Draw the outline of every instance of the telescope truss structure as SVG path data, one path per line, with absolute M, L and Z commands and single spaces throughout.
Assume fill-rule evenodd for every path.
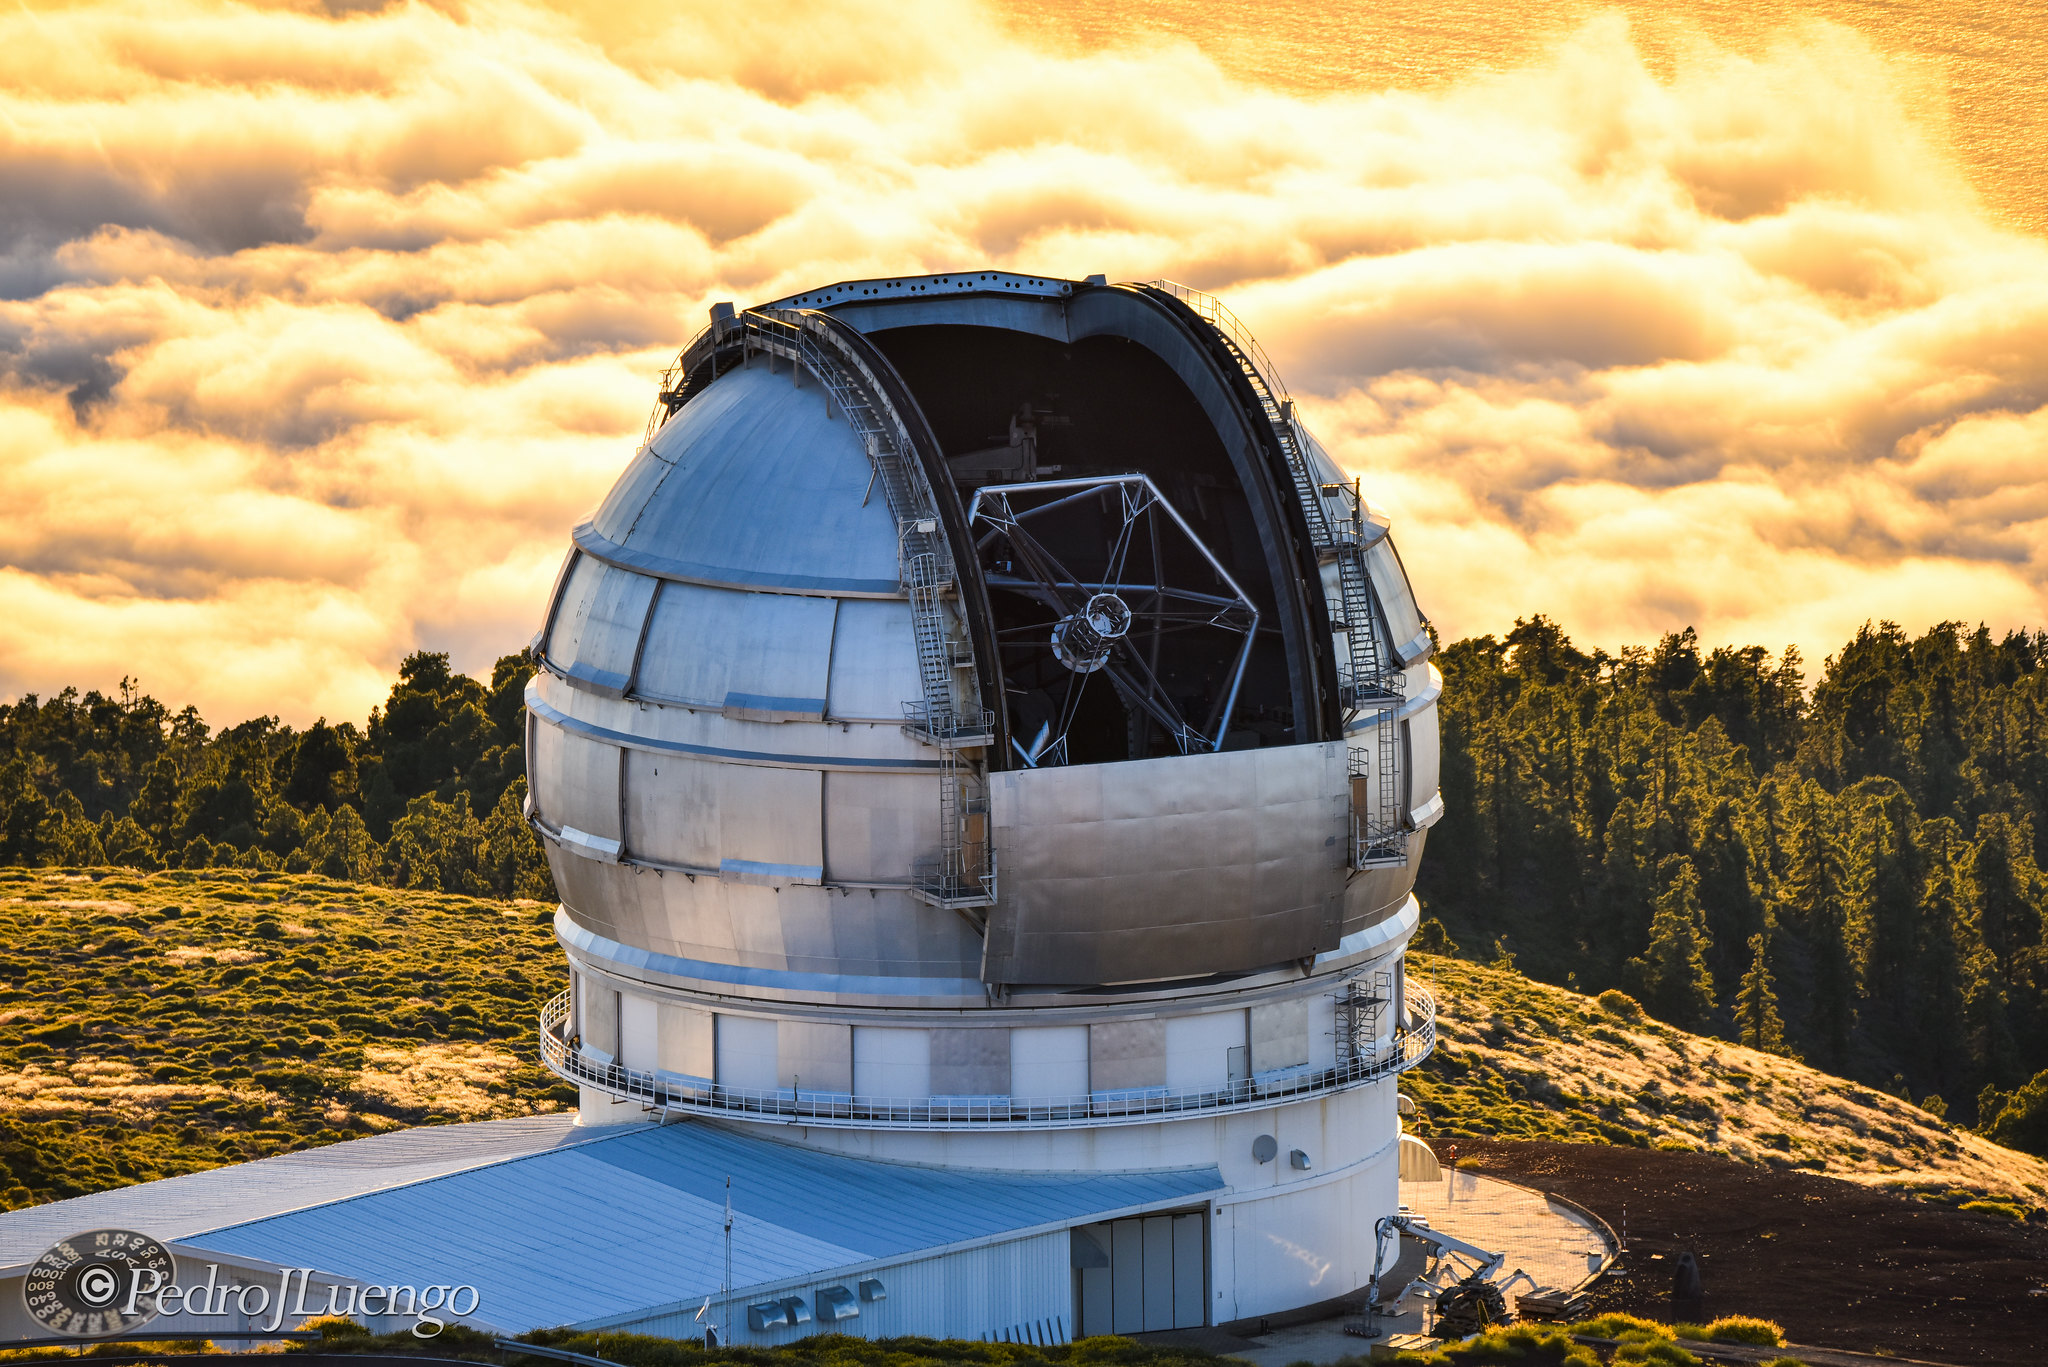
M 991 597 L 1014 594 L 1054 620 L 1004 621 L 1000 611 L 994 632 L 1005 680 L 1035 681 L 1054 706 L 1028 741 L 1015 715 L 1009 729 L 1013 750 L 1028 768 L 1073 763 L 1069 741 L 1092 681 L 1100 676 L 1131 715 L 1159 728 L 1180 755 L 1222 750 L 1258 629 L 1259 612 L 1250 597 L 1145 474 L 1126 474 L 981 487 L 973 495 L 967 522 Z M 1199 722 L 1190 714 L 1189 697 L 1170 688 L 1161 663 L 1162 646 L 1197 632 L 1213 637 L 1212 653 L 1226 671 Z M 1203 576 L 1169 573 L 1168 541 L 1181 539 L 1213 579 L 1207 583 L 1174 582 Z

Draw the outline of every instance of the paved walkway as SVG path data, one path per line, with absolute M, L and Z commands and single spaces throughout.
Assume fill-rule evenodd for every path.
M 1603 1231 L 1581 1214 L 1534 1191 L 1472 1173 L 1447 1171 L 1441 1183 L 1401 1183 L 1401 1197 L 1405 1210 L 1426 1220 L 1431 1228 L 1506 1256 L 1499 1282 L 1520 1270 L 1528 1275 L 1508 1288 L 1511 1309 L 1515 1293 L 1531 1290 L 1530 1280 L 1548 1289 L 1568 1289 L 1578 1284 L 1615 1252 Z M 1249 1341 L 1252 1346 L 1229 1354 L 1260 1367 L 1287 1367 L 1300 1362 L 1322 1364 L 1366 1355 L 1368 1342 L 1342 1333 L 1342 1317 L 1275 1330 Z M 1388 1333 L 1418 1333 L 1424 1328 L 1426 1304 L 1417 1296 L 1409 1296 L 1397 1316 L 1379 1321 Z
M 1399 1188 L 1404 1205 L 1436 1230 L 1505 1255 L 1504 1276 L 1522 1271 L 1546 1288 L 1567 1289 L 1579 1283 L 1615 1252 L 1603 1231 L 1582 1214 L 1537 1192 L 1467 1172 L 1447 1171 L 1441 1183 L 1402 1183 Z M 1514 1290 L 1530 1290 L 1524 1280 Z

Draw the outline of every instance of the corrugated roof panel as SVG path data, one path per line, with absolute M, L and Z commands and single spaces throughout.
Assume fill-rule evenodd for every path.
M 723 1275 L 723 1201 L 714 1204 L 592 1159 L 580 1150 L 553 1155 L 550 1161 L 497 1165 L 213 1233 L 197 1241 L 206 1248 L 288 1264 L 302 1263 L 385 1284 L 470 1284 L 480 1288 L 480 1317 L 506 1328 L 556 1325 L 667 1302 L 720 1286 Z M 745 1285 L 862 1260 L 863 1254 L 735 1209 L 734 1282 Z
M 888 1256 L 1216 1189 L 1222 1185 L 1214 1168 L 1126 1174 L 1010 1173 L 938 1168 L 847 1158 L 698 1123 L 638 1133 L 582 1150 L 592 1159 L 722 1204 L 724 1175 L 734 1176 L 734 1206 L 788 1227 L 800 1227 L 871 1257 Z

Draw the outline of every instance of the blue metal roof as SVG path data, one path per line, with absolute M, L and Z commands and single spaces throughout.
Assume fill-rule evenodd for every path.
M 509 1330 L 583 1322 L 714 1294 L 723 1280 L 725 1179 L 730 1175 L 734 1214 L 733 1281 L 736 1289 L 1044 1226 L 1087 1222 L 1112 1212 L 1173 1204 L 1223 1189 L 1215 1167 L 1115 1174 L 973 1172 L 875 1161 L 803 1149 L 746 1132 L 695 1122 L 593 1134 L 592 1140 L 189 1236 L 199 1247 L 391 1284 L 470 1284 L 482 1293 L 477 1318 Z

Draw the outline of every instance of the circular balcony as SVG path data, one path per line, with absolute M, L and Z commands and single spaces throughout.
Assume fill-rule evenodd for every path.
M 1189 1092 L 1155 1088 L 1030 1098 L 1009 1096 L 892 1098 L 785 1088 L 767 1091 L 729 1087 L 710 1080 L 629 1068 L 586 1055 L 565 1033 L 570 1012 L 568 991 L 547 1002 L 540 1017 L 539 1039 L 542 1063 L 563 1079 L 663 1113 L 856 1129 L 943 1130 L 1016 1130 L 1089 1128 L 1260 1110 L 1347 1090 L 1412 1069 L 1431 1053 L 1435 1038 L 1436 1001 L 1428 990 L 1412 983 L 1405 989 L 1410 1022 L 1374 1051 L 1355 1051 L 1332 1068 L 1291 1072 L 1265 1080 L 1254 1077 L 1214 1091 Z

